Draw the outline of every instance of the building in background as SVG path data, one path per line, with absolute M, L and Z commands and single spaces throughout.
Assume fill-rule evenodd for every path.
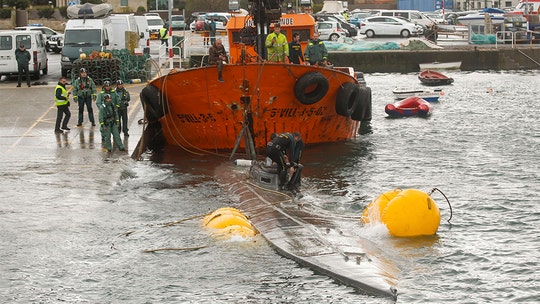
M 105 2 L 111 4 L 113 8 L 113 12 L 117 13 L 121 13 L 136 12 L 138 7 L 144 7 L 146 11 L 148 11 L 147 4 L 147 0 L 110 0 Z M 80 4 L 80 0 L 56 0 L 56 7 L 65 7 L 72 4 Z

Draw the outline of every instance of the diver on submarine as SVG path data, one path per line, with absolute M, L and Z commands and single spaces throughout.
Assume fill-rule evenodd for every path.
M 272 134 L 270 143 L 268 141 L 266 153 L 268 157 L 277 164 L 277 171 L 279 179 L 279 190 L 289 190 L 293 192 L 297 192 L 300 185 L 301 173 L 303 166 L 299 163 L 305 146 L 304 141 L 303 141 L 299 132 L 295 132 L 291 133 L 282 133 L 278 135 Z M 287 173 L 289 173 L 290 178 L 287 182 Z M 287 156 L 287 150 L 289 150 L 289 155 Z M 289 168 L 289 172 L 285 171 Z

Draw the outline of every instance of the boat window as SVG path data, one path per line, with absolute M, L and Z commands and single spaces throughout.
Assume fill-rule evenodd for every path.
M 307 42 L 311 37 L 310 30 L 308 29 L 300 29 L 298 30 L 294 30 L 293 33 L 298 33 L 300 36 L 300 41 L 303 42 Z

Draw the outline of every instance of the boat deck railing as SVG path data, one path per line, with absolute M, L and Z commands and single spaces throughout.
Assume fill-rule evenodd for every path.
M 159 66 L 164 67 L 169 66 L 169 68 L 173 68 L 175 63 L 189 62 L 192 57 L 200 58 L 200 66 L 202 66 L 207 59 L 211 45 L 211 42 L 220 37 L 226 50 L 229 50 L 227 36 L 217 35 L 213 37 L 201 35 L 200 33 L 194 32 L 179 39 L 171 48 L 172 50 L 172 57 L 170 53 L 167 53 L 166 45 L 160 45 L 158 55 Z

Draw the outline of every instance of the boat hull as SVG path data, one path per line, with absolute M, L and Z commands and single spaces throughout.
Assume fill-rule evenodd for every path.
M 225 166 L 218 168 L 216 176 L 228 185 L 228 192 L 238 199 L 237 207 L 248 217 L 251 223 L 256 229 L 271 245 L 280 254 L 305 266 L 320 274 L 326 275 L 335 280 L 370 295 L 397 299 L 397 267 L 387 259 L 382 251 L 373 243 L 359 236 L 357 232 L 338 225 L 323 215 L 315 214 L 297 204 L 286 192 L 276 191 L 274 187 L 267 185 L 273 181 L 277 181 L 277 173 L 263 172 L 263 167 L 256 161 L 249 171 L 250 178 L 246 179 L 246 172 L 231 173 Z M 257 181 L 263 180 L 264 184 Z
M 457 18 L 458 23 L 462 25 L 467 25 L 465 26 L 472 25 L 476 26 L 479 25 L 485 25 L 487 20 L 485 14 L 469 14 L 471 15 L 462 16 Z M 489 15 L 492 24 L 502 24 L 504 21 L 504 16 L 502 15 L 495 14 L 491 14 Z
M 440 99 L 439 98 L 443 93 L 442 89 L 426 90 L 415 90 L 401 89 L 397 88 L 393 90 L 393 93 L 396 99 L 400 100 L 413 96 L 419 97 L 429 102 L 436 102 Z
M 441 73 L 431 70 L 423 70 L 418 76 L 418 77 L 422 84 L 430 86 L 432 86 L 449 85 L 453 83 L 454 79 L 450 77 L 448 77 Z
M 149 84 L 159 92 L 160 97 L 157 114 L 165 138 L 168 143 L 194 149 L 215 150 L 231 150 L 245 147 L 244 141 L 240 140 L 247 130 L 254 140 L 255 149 L 265 148 L 272 133 L 300 131 L 306 144 L 335 142 L 355 138 L 361 121 L 371 119 L 371 92 L 369 88 L 359 87 L 354 75 L 334 69 L 300 65 L 267 63 L 263 64 L 254 63 L 243 65 L 226 65 L 223 69 L 223 82 L 218 82 L 217 68 L 212 66 L 174 72 L 153 81 Z M 353 90 L 360 90 L 360 96 L 347 95 L 346 89 Z M 322 95 L 320 86 L 326 81 L 321 78 L 326 79 L 328 90 Z M 317 100 L 317 94 L 324 96 Z M 304 99 L 299 101 L 297 95 Z
M 457 61 L 459 62 L 440 62 L 420 63 L 419 66 L 420 70 L 444 69 L 446 70 L 449 69 L 453 69 L 455 70 L 460 69 L 461 65 L 461 61 Z

